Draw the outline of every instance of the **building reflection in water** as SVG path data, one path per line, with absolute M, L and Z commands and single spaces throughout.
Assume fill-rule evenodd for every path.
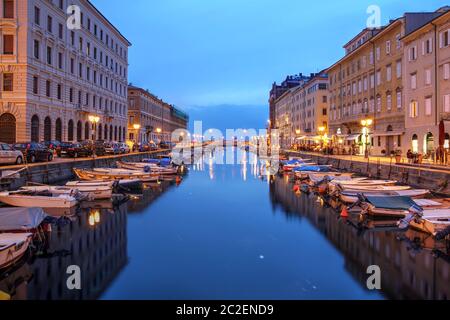
M 25 262 L 5 278 L 0 279 L 0 290 L 10 294 L 13 299 L 28 300 L 92 300 L 98 298 L 126 265 L 128 261 L 127 250 L 127 203 L 112 211 L 108 209 L 83 209 L 79 217 L 64 226 L 53 226 L 53 230 L 45 235 L 47 239 L 38 253 Z M 73 265 L 80 266 L 82 290 L 69 290 L 66 283 L 69 276 L 66 272 L 68 267 Z
M 292 184 L 281 178 L 277 178 L 270 185 L 270 196 L 274 209 L 278 206 L 282 207 L 288 219 L 307 219 L 344 255 L 347 271 L 365 287 L 368 276 L 366 272 L 368 266 L 375 265 L 380 266 L 382 274 L 382 289 L 387 298 L 398 299 L 440 299 L 445 300 L 450 298 L 450 269 L 448 243 L 436 243 L 430 238 L 422 234 L 410 230 L 405 234 L 386 231 L 369 231 L 362 233 L 356 228 L 339 219 L 335 211 L 330 208 L 325 208 L 322 201 L 315 196 L 301 195 L 297 196 L 292 190 Z M 416 240 L 421 240 L 422 243 L 431 242 L 431 248 L 418 251 L 412 249 L 408 242 L 400 241 L 398 237 L 405 237 L 409 239 Z M 436 256 L 432 251 L 433 247 L 442 249 L 443 256 Z

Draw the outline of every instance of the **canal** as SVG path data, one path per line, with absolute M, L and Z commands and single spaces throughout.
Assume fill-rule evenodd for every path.
M 362 231 L 339 216 L 332 208 L 327 208 L 322 199 L 312 195 L 296 195 L 292 190 L 292 183 L 285 177 L 270 177 L 265 174 L 265 164 L 254 160 L 255 155 L 243 153 L 236 156 L 244 162 L 233 165 L 216 165 L 212 156 L 207 155 L 189 168 L 189 172 L 180 184 L 166 182 L 145 190 L 143 197 L 138 197 L 117 208 L 109 208 L 108 204 L 84 207 L 78 219 L 53 228 L 46 247 L 6 278 L 0 280 L 0 290 L 12 292 L 14 298 L 33 299 L 417 299 L 445 299 L 449 297 L 450 285 L 450 266 L 444 243 L 441 251 L 434 250 L 438 245 L 425 236 L 411 232 L 404 234 L 389 231 L 373 230 Z M 80 266 L 82 273 L 82 291 L 71 291 L 66 288 L 67 268 L 70 264 Z M 382 290 L 367 290 L 367 267 L 377 265 L 381 268 Z

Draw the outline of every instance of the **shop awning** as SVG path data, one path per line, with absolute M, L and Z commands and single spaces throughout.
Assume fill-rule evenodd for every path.
M 380 137 L 397 136 L 401 136 L 405 134 L 405 132 L 401 131 L 386 131 L 384 132 L 375 132 L 371 134 L 371 136 L 376 137 Z

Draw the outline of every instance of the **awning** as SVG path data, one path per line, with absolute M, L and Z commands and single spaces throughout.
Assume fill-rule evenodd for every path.
M 353 134 L 348 136 L 344 139 L 346 140 L 349 141 L 354 141 L 358 140 L 361 135 L 362 134 Z
M 405 134 L 405 132 L 401 131 L 387 131 L 383 132 L 375 132 L 371 134 L 374 137 L 379 137 L 396 136 L 401 136 Z

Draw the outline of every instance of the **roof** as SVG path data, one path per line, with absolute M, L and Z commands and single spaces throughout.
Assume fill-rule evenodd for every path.
M 420 26 L 414 30 L 413 30 L 406 34 L 405 35 L 402 39 L 403 40 L 407 40 L 408 38 L 416 33 L 421 31 L 428 26 L 432 25 L 434 23 L 438 20 L 442 18 L 449 17 L 450 15 L 450 9 L 449 7 L 445 7 L 443 8 L 438 10 L 434 16 L 433 14 L 433 18 L 428 20 L 428 21 Z M 446 11 L 438 11 L 440 10 L 448 10 Z
M 126 42 L 128 46 L 130 46 L 132 45 L 130 41 L 111 23 L 95 6 L 90 0 L 85 0 L 88 5 L 100 16 L 101 16 L 110 27 L 115 30 L 122 39 Z

